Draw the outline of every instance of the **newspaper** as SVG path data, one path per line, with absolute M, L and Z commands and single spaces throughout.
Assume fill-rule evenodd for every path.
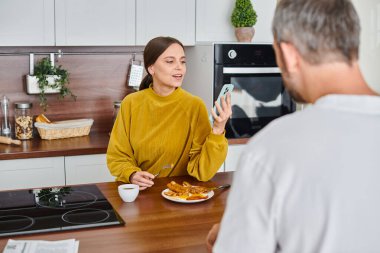
M 56 241 L 32 240 L 15 240 L 9 239 L 4 249 L 3 253 L 77 253 L 79 246 L 79 241 L 75 240 L 76 239 L 71 239 Z

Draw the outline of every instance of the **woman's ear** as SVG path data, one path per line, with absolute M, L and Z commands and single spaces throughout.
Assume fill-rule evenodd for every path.
M 149 74 L 153 76 L 154 74 L 154 67 L 153 66 L 149 66 L 148 69 Z
M 294 46 L 293 44 L 284 42 L 281 42 L 279 46 L 282 53 L 282 59 L 284 64 L 287 71 L 287 72 L 291 73 L 298 72 L 299 70 L 301 57 L 298 51 Z

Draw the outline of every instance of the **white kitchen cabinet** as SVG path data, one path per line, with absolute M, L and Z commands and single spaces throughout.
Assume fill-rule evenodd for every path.
M 223 163 L 221 167 L 218 169 L 217 173 L 222 172 L 226 171 L 225 170 L 224 168 L 225 164 Z
M 58 157 L 36 158 L 5 160 L 0 160 L 0 191 L 5 190 L 31 188 L 36 188 L 57 186 L 105 182 L 115 181 L 114 177 L 110 174 L 106 164 L 106 154 L 96 154 L 94 155 L 86 155 Z
M 230 18 L 235 4 L 235 0 L 197 0 L 196 7 L 196 42 L 209 41 L 237 42 L 236 38 L 234 34 L 234 28 L 230 22 Z M 253 6 L 257 14 L 257 22 L 255 26 L 255 34 L 252 42 L 257 43 L 273 43 L 273 38 L 271 28 L 272 20 L 277 2 L 276 0 L 252 0 Z
M 65 185 L 64 157 L 49 157 L 45 158 L 34 158 L 26 159 L 4 160 L 0 160 L 0 190 L 32 188 L 47 187 Z
M 55 44 L 54 31 L 54 0 L 0 0 L 0 46 L 52 46 Z
M 227 157 L 225 163 L 225 172 L 232 171 L 236 171 L 236 170 L 238 166 L 238 162 L 241 154 L 245 146 L 246 145 L 243 144 L 239 145 L 229 145 L 228 150 Z
M 122 46 L 135 44 L 135 0 L 55 0 L 55 7 L 56 31 L 56 46 L 62 46 Z
M 115 181 L 115 179 L 110 173 L 107 166 L 106 161 L 106 154 L 98 154 L 96 155 L 67 156 L 65 158 L 66 185 L 80 184 L 91 183 L 106 182 Z
M 136 45 L 145 45 L 151 39 L 158 36 L 170 36 L 178 39 L 185 45 L 195 45 L 195 0 L 136 0 Z

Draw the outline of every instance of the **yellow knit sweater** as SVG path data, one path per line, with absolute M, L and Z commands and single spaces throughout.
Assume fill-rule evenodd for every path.
M 165 164 L 173 164 L 174 168 L 164 170 L 159 174 L 163 177 L 167 176 L 190 175 L 201 181 L 206 181 L 212 178 L 223 163 L 227 155 L 228 144 L 224 135 L 212 134 L 206 107 L 201 99 L 192 95 L 181 88 L 177 88 L 173 93 L 165 97 L 160 96 L 154 92 L 152 88 L 149 88 L 126 96 L 122 102 L 121 107 L 112 130 L 107 152 L 107 164 L 112 175 L 116 176 L 119 181 L 128 182 L 131 174 L 136 171 L 147 171 L 155 175 Z

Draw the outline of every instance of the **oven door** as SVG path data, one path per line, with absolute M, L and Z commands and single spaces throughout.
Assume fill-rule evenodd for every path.
M 222 77 L 215 85 L 214 90 L 214 99 L 219 93 L 224 83 L 230 83 L 234 84 L 234 89 L 232 93 L 232 115 L 226 126 L 226 138 L 244 138 L 252 136 L 264 127 L 271 121 L 284 115 L 295 111 L 295 104 L 284 87 L 280 71 L 278 67 L 262 68 L 246 68 L 224 67 Z

